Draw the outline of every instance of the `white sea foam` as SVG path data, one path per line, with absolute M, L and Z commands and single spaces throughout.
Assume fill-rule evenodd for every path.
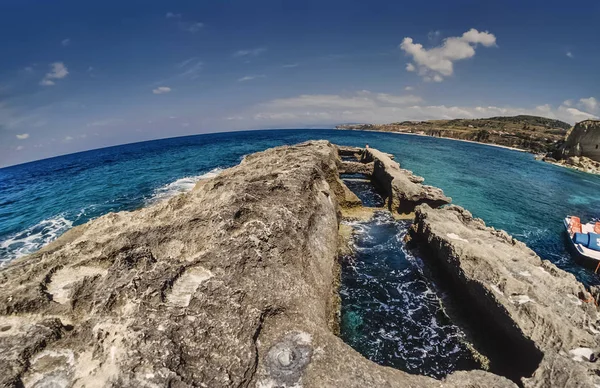
M 156 189 L 151 197 L 146 202 L 149 204 L 154 203 L 168 199 L 185 192 L 191 191 L 197 182 L 203 179 L 209 179 L 217 176 L 224 169 L 220 168 L 216 168 L 202 175 L 184 177 Z
M 63 215 L 59 215 L 54 217 L 44 220 L 35 225 L 28 228 L 1 241 L 0 242 L 0 266 L 13 259 L 21 257 L 35 252 L 54 240 L 73 227 L 73 221 L 68 219 Z M 156 189 L 151 197 L 145 203 L 150 204 L 170 198 L 178 194 L 190 191 L 198 181 L 215 177 L 224 169 L 216 168 L 206 173 L 196 176 L 184 177 L 166 185 Z M 87 209 L 83 209 L 74 219 L 78 219 Z
M 9 261 L 7 260 L 18 258 L 34 252 L 38 250 L 45 245 L 54 240 L 72 227 L 73 222 L 59 215 L 55 217 L 44 220 L 35 225 L 24 230 L 0 242 L 0 264 Z

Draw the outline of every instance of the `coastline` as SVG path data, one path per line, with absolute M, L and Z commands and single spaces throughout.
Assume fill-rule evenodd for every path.
M 408 135 L 426 137 L 431 138 L 446 139 L 455 141 L 471 143 L 483 145 L 511 150 L 521 152 L 528 153 L 532 153 L 529 151 L 513 147 L 501 145 L 490 143 L 485 143 L 469 140 L 446 137 L 429 136 L 429 135 L 415 133 L 405 132 L 379 131 L 380 130 L 355 129 L 346 129 L 334 128 L 335 130 L 346 131 L 359 131 L 379 133 L 387 133 L 401 135 Z

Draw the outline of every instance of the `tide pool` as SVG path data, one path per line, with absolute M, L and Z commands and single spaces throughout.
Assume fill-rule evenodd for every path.
M 326 139 L 338 144 L 356 146 L 369 146 L 394 154 L 400 165 L 426 178 L 425 183 L 442 188 L 455 204 L 463 206 L 492 226 L 503 229 L 527 244 L 542 257 L 573 273 L 587 284 L 599 284 L 597 276 L 574 263 L 566 248 L 561 221 L 566 214 L 579 215 L 584 220 L 600 218 L 600 177 L 574 171 L 537 161 L 530 154 L 478 144 L 428 137 L 359 131 L 300 129 L 287 130 L 250 131 L 201 135 L 167 139 L 124 145 L 68 155 L 0 169 L 0 261 L 6 261 L 35 251 L 72 227 L 110 212 L 136 209 L 190 189 L 197 180 L 238 163 L 244 155 L 280 145 L 293 144 L 312 139 Z

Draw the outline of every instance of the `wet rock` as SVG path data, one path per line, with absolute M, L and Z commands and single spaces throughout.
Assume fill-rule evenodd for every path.
M 487 334 L 508 345 L 513 363 L 512 367 L 521 376 L 524 387 L 592 387 L 600 382 L 597 374 L 599 366 L 592 362 L 589 356 L 599 343 L 598 311 L 585 288 L 573 275 L 561 270 L 548 261 L 542 261 L 532 250 L 503 231 L 487 227 L 482 220 L 474 218 L 469 212 L 457 206 L 435 209 L 424 204 L 416 209 L 415 223 L 411 231 L 412 238 L 444 271 L 465 296 L 464 302 L 476 311 L 486 329 Z
M 574 156 L 558 161 L 553 161 L 557 164 L 567 167 L 575 169 L 581 171 L 596 174 L 600 174 L 600 162 L 596 161 L 584 156 Z M 547 158 L 546 158 L 545 161 L 553 162 Z
M 85 387 L 362 387 L 371 386 L 404 387 L 514 386 L 511 382 L 484 372 L 461 372 L 448 378 L 447 383 L 382 367 L 364 358 L 333 334 L 330 320 L 337 312 L 336 298 L 339 267 L 336 260 L 339 247 L 338 214 L 345 187 L 338 177 L 338 150 L 327 142 L 321 141 L 277 148 L 247 156 L 240 165 L 222 172 L 219 176 L 199 182 L 193 191 L 137 211 L 108 214 L 74 229 L 35 254 L 10 263 L 0 271 L 0 387 L 68 386 Z
M 340 165 L 339 170 L 340 174 L 362 174 L 370 176 L 373 174 L 373 163 L 364 163 L 348 161 L 342 161 Z
M 343 146 L 337 145 L 336 148 L 339 156 L 343 158 L 353 158 L 357 160 L 360 158 L 360 154 L 363 152 L 362 148 L 349 146 Z
M 365 163 L 373 162 L 374 164 L 372 179 L 384 197 L 389 210 L 403 214 L 407 214 L 413 212 L 416 206 L 426 203 L 433 207 L 437 207 L 451 203 L 451 198 L 445 196 L 442 190 L 438 188 L 421 184 L 422 178 L 414 175 L 412 172 L 400 168 L 399 164 L 390 159 L 387 155 L 373 148 L 366 148 L 363 154 L 361 161 Z

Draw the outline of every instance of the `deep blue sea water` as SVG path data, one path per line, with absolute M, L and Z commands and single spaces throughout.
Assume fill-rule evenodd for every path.
M 562 229 L 562 218 L 568 214 L 575 214 L 587 219 L 600 217 L 600 177 L 566 169 L 534 160 L 530 154 L 477 144 L 427 137 L 358 131 L 313 130 L 275 130 L 209 134 L 136 143 L 73 154 L 0 169 L 0 260 L 4 261 L 35 251 L 71 227 L 112 211 L 132 210 L 190 188 L 199 177 L 216 169 L 229 167 L 238 163 L 244 155 L 278 145 L 291 144 L 311 139 L 326 139 L 339 144 L 359 146 L 369 145 L 393 154 L 402 166 L 426 178 L 425 183 L 440 187 L 458 204 L 465 207 L 492 226 L 504 229 L 533 248 L 540 256 L 573 273 L 587 283 L 598 283 L 594 274 L 574 263 L 566 249 Z
M 244 155 L 279 145 L 292 144 L 312 139 L 327 139 L 337 144 L 359 146 L 369 145 L 393 154 L 402 166 L 426 178 L 425 183 L 442 188 L 456 203 L 465 207 L 489 225 L 503 229 L 526 243 L 542 257 L 573 273 L 586 284 L 600 284 L 598 276 L 576 264 L 566 249 L 561 219 L 568 214 L 579 215 L 584 220 L 600 218 L 600 177 L 566 169 L 537 161 L 530 154 L 477 144 L 428 137 L 357 131 L 315 130 L 273 130 L 211 134 L 159 140 L 94 150 L 0 169 L 0 264 L 35 251 L 72 227 L 109 212 L 136 209 L 191 189 L 196 181 L 239 163 Z M 423 271 L 422 261 L 407 252 L 402 241 L 409 223 L 396 221 L 383 212 L 369 222 L 353 224 L 356 256 L 343 264 L 341 293 L 342 299 L 341 338 L 371 360 L 411 372 L 441 377 L 457 369 L 469 369 L 476 367 L 464 344 L 465 335 L 446 315 L 441 305 L 444 291 L 439 289 Z M 362 176 L 349 175 L 342 177 L 367 206 L 382 206 L 382 200 Z

